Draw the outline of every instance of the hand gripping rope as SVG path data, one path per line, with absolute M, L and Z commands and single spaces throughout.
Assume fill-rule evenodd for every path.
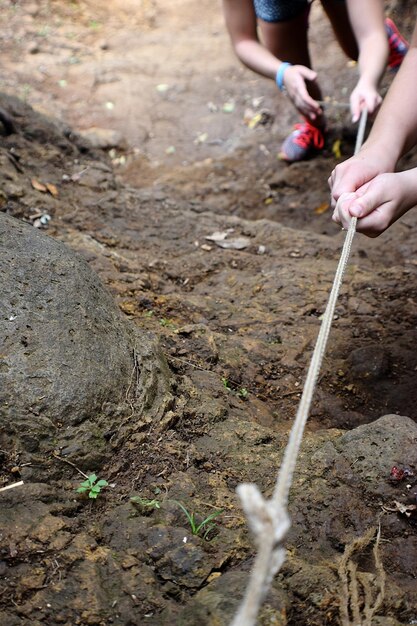
M 279 570 L 285 559 L 284 541 L 291 525 L 287 510 L 289 492 L 304 431 L 330 331 L 339 292 L 350 254 L 352 242 L 356 231 L 357 218 L 353 217 L 350 222 L 339 261 L 326 309 L 324 314 L 304 386 L 298 409 L 277 479 L 273 495 L 270 500 L 265 500 L 255 484 L 242 484 L 237 488 L 247 520 L 248 524 L 254 535 L 258 550 L 244 598 L 231 626 L 254 626 L 263 600 L 275 575 Z M 360 149 L 363 142 L 367 118 L 367 111 L 363 110 L 359 124 L 355 148 L 355 155 Z

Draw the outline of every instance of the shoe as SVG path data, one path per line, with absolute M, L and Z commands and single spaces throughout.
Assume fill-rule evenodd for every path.
M 323 131 L 306 121 L 295 125 L 291 134 L 286 138 L 281 147 L 279 158 L 291 162 L 301 161 L 307 159 L 324 147 L 324 138 Z
M 398 70 L 408 50 L 409 46 L 408 42 L 405 39 L 400 33 L 394 22 L 389 18 L 385 18 L 385 28 L 387 33 L 389 44 L 389 55 L 387 65 L 389 69 L 395 72 Z

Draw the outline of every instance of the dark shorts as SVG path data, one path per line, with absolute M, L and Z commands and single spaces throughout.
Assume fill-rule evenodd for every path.
M 253 0 L 255 11 L 257 17 L 267 22 L 278 22 L 290 20 L 300 15 L 307 10 L 312 0 Z

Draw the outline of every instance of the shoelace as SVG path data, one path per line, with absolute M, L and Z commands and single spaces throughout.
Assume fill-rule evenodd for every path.
M 317 149 L 321 149 L 324 145 L 324 138 L 322 133 L 320 129 L 311 125 L 307 123 L 299 123 L 294 126 L 295 131 L 299 131 L 299 134 L 294 138 L 294 142 L 302 148 L 306 148 L 313 147 Z
M 385 25 L 388 37 L 389 49 L 388 67 L 392 69 L 398 67 L 401 63 L 409 47 L 408 43 L 401 35 L 392 20 L 386 19 L 385 21 Z
M 407 51 L 407 49 L 401 40 L 397 41 L 397 37 L 393 34 L 389 41 L 390 47 L 388 62 L 388 66 L 391 68 L 395 68 L 399 66 L 402 62 Z

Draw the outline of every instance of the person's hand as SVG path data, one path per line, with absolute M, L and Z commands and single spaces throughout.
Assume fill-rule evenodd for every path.
M 305 117 L 313 121 L 322 115 L 322 110 L 318 102 L 311 97 L 307 89 L 306 81 L 314 81 L 317 77 L 317 73 L 305 66 L 299 65 L 292 65 L 285 70 L 283 82 L 289 97 L 299 112 Z
M 377 110 L 382 102 L 382 98 L 373 84 L 365 79 L 360 79 L 351 94 L 350 99 L 350 106 L 352 117 L 352 122 L 354 123 L 358 121 L 363 110 L 367 109 L 369 115 L 373 115 Z
M 379 175 L 353 193 L 343 193 L 339 198 L 332 217 L 333 221 L 340 224 L 343 228 L 348 229 L 352 217 L 357 217 L 357 231 L 371 237 L 377 237 L 411 208 L 417 204 L 417 169 L 399 173 L 387 173 Z
M 383 146 L 378 146 L 375 148 L 363 149 L 355 156 L 337 165 L 330 175 L 328 181 L 331 191 L 331 204 L 334 209 L 337 202 L 342 194 L 349 192 L 354 192 L 380 174 L 393 171 L 396 163 L 391 160 L 389 150 L 384 150 Z

